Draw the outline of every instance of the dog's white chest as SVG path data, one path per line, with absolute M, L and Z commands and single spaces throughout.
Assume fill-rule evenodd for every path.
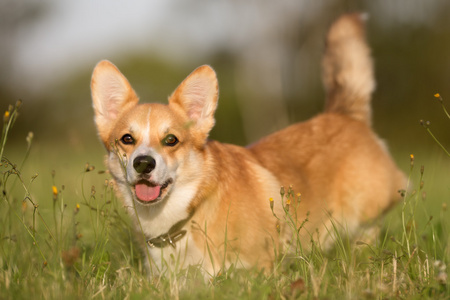
M 189 232 L 185 236 L 175 243 L 174 246 L 168 245 L 161 248 L 148 246 L 148 248 L 152 257 L 152 264 L 157 265 L 152 267 L 152 270 L 163 274 L 165 271 L 174 272 L 178 271 L 190 265 L 200 265 L 204 267 L 210 265 L 204 263 L 204 254 L 202 250 L 198 248 Z M 213 271 L 208 269 L 204 270 L 207 272 Z

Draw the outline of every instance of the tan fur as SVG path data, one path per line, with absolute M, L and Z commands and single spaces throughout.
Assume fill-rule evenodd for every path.
M 300 232 L 305 248 L 317 229 L 320 242 L 327 243 L 331 240 L 328 233 L 333 224 L 344 232 L 352 234 L 361 224 L 377 217 L 399 199 L 397 190 L 404 187 L 404 176 L 396 167 L 385 147 L 370 128 L 370 99 L 373 88 L 372 63 L 364 40 L 363 25 L 358 15 L 348 15 L 339 19 L 330 29 L 324 61 L 324 80 L 327 91 L 326 112 L 306 122 L 293 125 L 270 135 L 247 148 L 206 140 L 214 124 L 214 113 L 217 106 L 218 88 L 215 72 L 208 66 L 198 68 L 186 78 L 169 98 L 169 105 L 155 104 L 137 104 L 137 96 L 124 76 L 109 61 L 100 62 L 94 70 L 91 87 L 99 135 L 109 153 L 107 162 L 125 204 L 136 221 L 138 218 L 148 239 L 167 233 L 181 220 L 187 233 L 177 244 L 176 248 L 149 248 L 157 269 L 164 267 L 171 256 L 182 257 L 182 266 L 199 263 L 209 275 L 233 264 L 244 267 L 253 266 L 270 269 L 280 245 L 287 245 L 292 233 L 274 217 L 268 199 L 274 197 L 274 213 L 284 221 L 280 192 L 280 186 L 292 186 L 296 193 L 301 193 L 301 203 L 291 202 L 290 214 L 298 216 L 298 225 L 308 216 L 308 221 Z M 133 163 L 143 155 L 155 158 L 155 168 L 146 173 L 139 173 Z M 147 182 L 148 190 L 161 189 L 157 199 L 137 199 L 137 185 L 143 181 Z M 165 140 L 172 135 L 177 136 L 178 144 L 168 144 Z M 124 142 L 124 135 L 132 135 L 133 143 Z

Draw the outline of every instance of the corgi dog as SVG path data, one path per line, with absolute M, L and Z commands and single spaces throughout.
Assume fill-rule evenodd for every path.
M 323 79 L 326 91 L 326 102 L 324 112 L 305 122 L 295 124 L 267 136 L 246 148 L 210 140 L 208 136 L 215 123 L 214 115 L 218 102 L 218 81 L 214 70 L 205 64 L 187 76 L 169 97 L 168 104 L 150 103 L 138 104 L 138 96 L 122 73 L 109 61 L 101 61 L 94 69 L 91 82 L 91 90 L 98 134 L 107 151 L 106 162 L 114 181 L 118 193 L 136 224 L 145 252 L 150 254 L 149 267 L 152 272 L 159 272 L 176 261 L 177 266 L 200 265 L 207 274 L 213 274 L 232 265 L 239 267 L 255 267 L 270 270 L 279 250 L 287 249 L 297 235 L 306 247 L 312 239 L 327 245 L 334 227 L 347 234 L 354 234 L 361 225 L 379 216 L 401 198 L 397 190 L 405 188 L 405 176 L 396 166 L 384 144 L 371 129 L 371 96 L 375 86 L 371 56 L 365 40 L 364 20 L 361 14 L 349 14 L 341 17 L 331 25 L 326 38 L 326 47 L 323 60 Z M 300 194 L 286 195 L 283 186 Z M 285 224 L 288 219 L 296 224 L 296 230 Z

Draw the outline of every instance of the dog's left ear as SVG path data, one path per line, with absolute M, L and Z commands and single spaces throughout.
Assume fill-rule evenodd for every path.
M 215 71 L 210 66 L 204 65 L 195 70 L 181 83 L 169 98 L 169 105 L 171 106 L 175 105 L 180 107 L 194 124 L 193 126 L 202 133 L 204 139 L 206 139 L 215 122 L 214 114 L 217 107 L 218 95 L 218 83 Z

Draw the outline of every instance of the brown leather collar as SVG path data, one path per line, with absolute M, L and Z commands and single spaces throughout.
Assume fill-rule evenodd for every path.
M 158 236 L 158 237 L 147 239 L 147 243 L 149 247 L 154 248 L 163 248 L 169 245 L 174 248 L 176 247 L 175 243 L 180 240 L 186 235 L 187 231 L 183 228 L 189 220 L 191 218 L 192 214 L 187 218 L 182 220 L 175 224 L 170 228 L 168 232 Z
M 176 231 L 170 234 L 170 232 L 159 236 L 155 238 L 149 239 L 146 241 L 148 245 L 152 248 L 163 248 L 169 245 L 173 247 L 173 248 L 177 248 L 176 247 L 175 243 L 183 238 L 184 236 L 187 232 L 186 230 L 178 230 Z

